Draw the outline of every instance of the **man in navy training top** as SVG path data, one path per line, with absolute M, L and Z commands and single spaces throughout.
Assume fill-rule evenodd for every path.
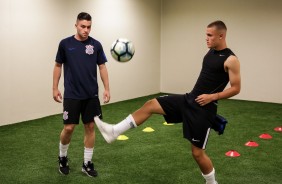
M 83 12 L 78 14 L 75 26 L 77 31 L 75 35 L 69 37 L 62 40 L 59 45 L 56 57 L 56 61 L 53 73 L 53 97 L 55 101 L 61 103 L 62 101 L 62 95 L 58 88 L 60 78 L 63 64 L 64 68 L 64 81 L 63 114 L 64 126 L 60 135 L 59 152 L 59 171 L 64 175 L 69 174 L 70 170 L 68 163 L 67 153 L 75 126 L 79 124 L 80 116 L 84 125 L 84 160 L 82 166 L 82 172 L 93 178 L 98 175 L 97 171 L 94 169 L 94 165 L 92 161 L 95 139 L 94 120 L 94 116 L 98 116 L 102 117 L 101 107 L 98 95 L 97 70 L 97 66 L 98 66 L 100 74 L 104 87 L 103 99 L 106 104 L 110 99 L 109 82 L 107 68 L 105 64 L 107 60 L 100 42 L 89 36 L 91 29 L 91 16 L 87 13 Z
M 183 122 L 183 132 L 184 138 L 188 139 L 191 143 L 192 154 L 198 165 L 207 184 L 217 184 L 215 177 L 215 171 L 211 160 L 207 155 L 205 150 L 211 128 L 214 126 L 217 112 L 217 101 L 225 98 L 229 98 L 239 93 L 241 88 L 240 65 L 238 60 L 234 53 L 227 47 L 226 40 L 226 35 L 227 29 L 225 24 L 221 21 L 216 21 L 208 24 L 206 31 L 206 42 L 209 49 L 208 53 L 204 56 L 201 72 L 195 85 L 191 92 L 183 95 L 172 95 L 159 97 L 148 101 L 139 109 L 131 114 L 118 124 L 113 125 L 102 122 L 98 117 L 93 118 L 106 141 L 109 143 L 113 142 L 118 136 L 127 130 L 139 126 L 144 122 L 153 114 L 159 114 L 164 116 L 165 120 L 169 123 L 176 123 Z M 230 87 L 225 88 L 228 82 L 230 83 Z

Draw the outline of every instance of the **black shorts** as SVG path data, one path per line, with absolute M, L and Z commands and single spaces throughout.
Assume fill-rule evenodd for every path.
M 207 143 L 210 130 L 213 123 L 216 115 L 217 107 L 214 103 L 207 104 L 206 106 L 200 106 L 195 100 L 196 97 L 189 94 L 182 95 L 176 95 L 162 96 L 157 98 L 157 100 L 163 109 L 166 115 L 164 115 L 165 120 L 169 123 L 178 123 L 183 122 L 183 134 L 184 138 L 188 139 L 192 144 L 202 149 L 205 149 Z
M 98 96 L 97 98 L 85 99 L 86 100 L 68 99 L 64 99 L 63 106 L 64 110 L 63 111 L 63 116 L 64 124 L 79 124 L 80 116 L 81 115 L 82 122 L 85 124 L 88 123 L 93 122 L 95 116 L 99 116 L 102 120 L 102 112 L 100 102 Z

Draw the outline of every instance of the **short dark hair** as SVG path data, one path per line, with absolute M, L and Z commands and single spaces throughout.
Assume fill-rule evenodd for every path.
M 211 23 L 207 26 L 209 28 L 214 26 L 219 30 L 227 30 L 227 28 L 224 22 L 219 20 L 218 20 L 216 21 L 215 21 Z
M 78 20 L 84 20 L 91 21 L 92 18 L 91 15 L 85 12 L 82 12 L 78 14 L 77 19 Z

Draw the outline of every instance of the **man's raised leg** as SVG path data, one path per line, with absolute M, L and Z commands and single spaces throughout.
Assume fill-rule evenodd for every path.
M 165 114 L 162 108 L 159 103 L 156 99 L 152 99 L 152 100 L 147 101 L 142 107 L 117 124 L 113 125 L 105 123 L 98 118 L 100 117 L 95 117 L 94 120 L 98 128 L 102 134 L 107 143 L 110 143 L 114 141 L 120 135 L 126 131 L 132 128 L 134 128 L 140 125 L 146 121 L 152 114 L 159 114 L 163 115 Z

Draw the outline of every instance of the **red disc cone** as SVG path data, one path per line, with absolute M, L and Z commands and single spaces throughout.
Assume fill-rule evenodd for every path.
M 240 155 L 237 151 L 233 150 L 231 150 L 225 153 L 227 154 L 224 155 L 231 157 L 239 157 Z
M 254 147 L 260 146 L 259 145 L 259 144 L 253 141 L 250 141 L 246 143 L 245 146 Z
M 262 134 L 259 136 L 261 139 L 271 139 L 272 137 L 272 136 L 266 133 Z
M 278 132 L 282 132 L 282 126 L 280 127 L 276 127 L 274 130 Z

